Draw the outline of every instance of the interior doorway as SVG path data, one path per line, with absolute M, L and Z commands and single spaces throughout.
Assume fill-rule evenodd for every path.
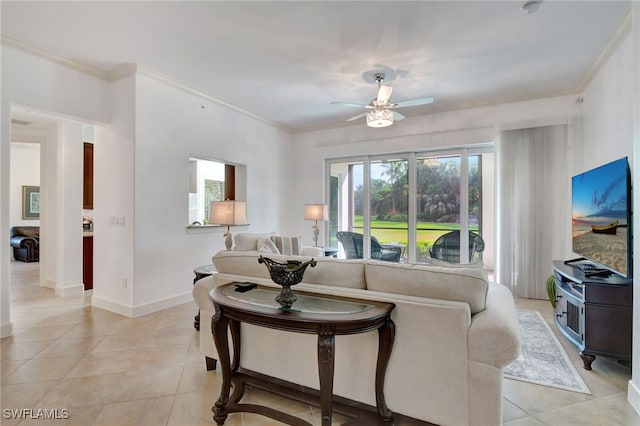
M 41 287 L 52 289 L 57 297 L 83 293 L 84 288 L 83 277 L 83 240 L 86 235 L 83 218 L 92 212 L 82 202 L 83 188 L 82 153 L 83 145 L 80 140 L 85 138 L 86 129 L 90 129 L 91 137 L 93 127 L 51 114 L 30 112 L 19 107 L 11 108 L 10 192 L 9 207 L 11 213 L 10 226 L 35 226 L 39 233 L 39 256 L 37 268 Z M 21 191 L 22 187 L 37 188 L 41 208 L 37 217 L 23 218 L 22 211 L 25 207 L 25 201 Z M 70 201 L 69 193 L 77 193 L 78 202 L 77 213 L 67 206 L 77 204 Z M 69 154 L 69 147 L 74 150 L 75 140 L 79 140 L 77 153 Z M 68 173 L 69 168 L 78 167 L 80 163 L 78 173 Z M 76 246 L 78 250 L 68 250 L 70 240 Z M 11 266 L 15 265 L 13 254 L 9 254 Z M 77 225 L 74 225 L 73 216 L 77 216 Z M 9 286 L 13 287 L 11 276 Z M 67 218 L 71 212 L 71 220 Z M 29 155 L 33 150 L 36 154 Z
M 29 268 L 32 275 L 37 268 L 41 286 L 45 281 L 45 274 L 40 261 L 42 250 L 40 234 L 42 230 L 41 212 L 42 201 L 45 196 L 46 186 L 41 184 L 44 166 L 43 161 L 43 145 L 51 133 L 55 131 L 57 123 L 53 120 L 12 109 L 11 116 L 10 171 L 9 212 L 11 232 L 21 233 L 22 229 L 37 236 L 39 240 L 36 255 L 33 250 L 29 250 L 28 260 L 37 264 Z M 22 261 L 15 260 L 13 246 L 9 257 L 12 265 Z M 10 287 L 14 285 L 12 273 Z

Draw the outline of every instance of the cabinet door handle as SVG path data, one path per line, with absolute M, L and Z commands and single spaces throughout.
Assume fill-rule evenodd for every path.
M 567 315 L 567 311 L 564 311 L 560 314 L 556 314 L 557 319 L 558 318 L 562 318 L 566 313 Z

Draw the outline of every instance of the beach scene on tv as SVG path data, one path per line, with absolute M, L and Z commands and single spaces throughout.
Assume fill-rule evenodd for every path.
M 628 206 L 627 159 L 623 158 L 576 176 L 572 177 L 572 204 L 573 208 L 572 225 L 573 252 L 599 263 L 608 268 L 627 277 L 628 259 L 627 230 Z

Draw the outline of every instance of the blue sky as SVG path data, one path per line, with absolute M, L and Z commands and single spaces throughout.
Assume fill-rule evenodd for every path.
M 585 219 L 591 222 L 604 221 L 611 219 L 626 219 L 627 201 L 627 158 L 625 157 L 576 176 L 572 180 L 573 219 Z

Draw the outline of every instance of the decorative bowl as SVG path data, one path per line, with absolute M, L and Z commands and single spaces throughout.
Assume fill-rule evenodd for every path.
M 270 274 L 272 281 L 282 286 L 282 290 L 275 300 L 280 304 L 283 309 L 290 309 L 292 305 L 297 299 L 290 287 L 301 282 L 305 271 L 308 266 L 315 267 L 317 263 L 313 258 L 308 261 L 288 260 L 285 262 L 280 262 L 260 255 L 257 261 L 261 264 L 265 264 Z

